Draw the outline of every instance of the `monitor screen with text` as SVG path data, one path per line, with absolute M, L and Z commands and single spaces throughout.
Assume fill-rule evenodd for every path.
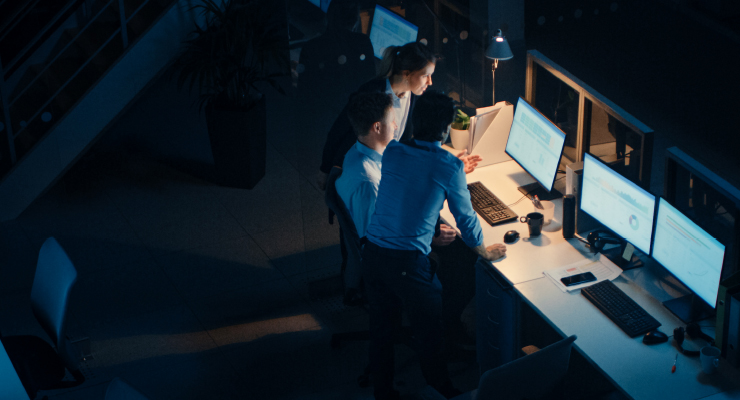
M 384 50 L 390 46 L 401 46 L 407 43 L 417 41 L 418 27 L 405 20 L 405 19 L 380 5 L 376 5 L 369 36 L 374 49 L 374 53 L 377 58 L 382 59 Z
M 615 233 L 626 240 L 645 253 L 649 255 L 652 236 L 652 231 L 655 206 L 655 196 L 646 191 L 616 172 L 596 158 L 587 152 L 584 159 L 583 174 L 583 180 L 580 205 L 582 210 L 586 212 Z
M 565 134 L 543 115 L 523 99 L 519 97 L 505 150 L 512 158 L 548 191 L 552 190 L 563 150 L 565 139 Z
M 725 246 L 715 239 L 664 199 L 660 198 L 655 229 L 653 247 L 653 258 L 662 265 L 685 285 L 712 307 L 716 306 L 717 297 L 725 251 Z

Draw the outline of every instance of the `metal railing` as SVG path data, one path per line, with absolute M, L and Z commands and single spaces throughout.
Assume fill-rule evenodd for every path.
M 32 58 L 32 53 L 40 49 L 41 41 L 49 39 L 49 31 L 60 28 L 63 21 L 75 12 L 90 9 L 89 0 L 71 0 L 45 25 L 28 45 L 6 66 L 0 58 L 0 101 L 2 105 L 2 120 L 0 120 L 0 135 L 4 134 L 8 147 L 0 157 L 4 170 L 0 171 L 0 177 L 4 175 L 16 164 L 20 158 L 16 141 L 32 123 L 39 118 L 48 125 L 44 133 L 35 137 L 31 134 L 32 146 L 42 139 L 52 128 L 52 120 L 59 121 L 61 115 L 54 116 L 48 111 L 52 103 L 112 41 L 121 39 L 122 49 L 115 59 L 119 59 L 130 45 L 130 41 L 127 25 L 151 0 L 145 0 L 127 16 L 124 0 L 108 0 L 91 18 L 87 18 L 77 32 L 44 66 L 28 84 L 11 96 L 13 89 L 7 79 L 14 73 L 23 73 L 28 67 L 21 68 L 19 63 Z M 37 110 L 24 110 L 31 116 L 22 119 L 13 113 L 13 106 L 34 87 L 54 63 L 62 57 L 92 25 L 102 17 L 106 11 L 115 7 L 119 16 L 118 25 L 102 43 L 93 52 L 89 53 L 76 69 L 43 103 Z M 17 23 L 23 17 L 19 14 L 6 25 Z M 76 98 L 72 101 L 76 103 L 81 98 Z M 27 6 L 22 12 L 29 12 Z M 64 113 L 74 107 L 71 105 Z M 7 156 L 8 160 L 1 160 Z

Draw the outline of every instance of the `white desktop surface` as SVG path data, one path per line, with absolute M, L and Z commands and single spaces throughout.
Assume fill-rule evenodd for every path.
M 2 343 L 0 341 L 0 399 L 5 400 L 29 400 L 27 393 L 22 385 Z
M 556 204 L 554 223 L 545 227 L 540 238 L 529 240 L 526 223 L 513 222 L 492 227 L 481 218 L 485 244 L 502 243 L 505 231 L 516 229 L 522 237 L 516 242 L 508 245 L 506 258 L 493 262 L 493 266 L 512 284 L 519 295 L 552 326 L 564 336 L 576 334 L 578 338 L 575 344 L 581 353 L 599 367 L 608 378 L 625 393 L 636 399 L 697 399 L 727 391 L 729 396 L 716 399 L 738 398 L 734 390 L 740 391 L 740 370 L 731 367 L 723 360 L 720 373 L 705 375 L 701 370 L 699 358 L 679 355 L 676 373 L 670 373 L 677 351 L 670 338 L 666 343 L 649 346 L 642 343 L 642 336 L 630 338 L 615 324 L 577 291 L 564 293 L 543 275 L 543 271 L 583 260 L 592 256 L 583 243 L 575 239 L 565 240 L 562 235 L 562 199 L 552 201 Z M 662 301 L 687 293 L 680 284 L 676 287 L 673 279 L 659 266 L 649 260 L 644 267 L 626 271 L 613 282 L 662 324 L 660 330 L 670 336 L 675 328 L 685 325 L 662 306 Z M 468 182 L 480 181 L 506 204 L 514 203 L 523 196 L 516 188 L 534 181 L 514 160 L 481 168 L 468 175 Z M 532 203 L 526 199 L 511 208 L 521 216 L 533 211 Z M 441 214 L 443 219 L 454 227 L 454 219 L 445 204 Z M 704 345 L 699 341 L 686 340 L 683 347 L 694 350 Z
M 507 244 L 506 258 L 494 261 L 496 267 L 510 283 L 515 284 L 543 277 L 543 271 L 558 268 L 568 264 L 577 262 L 591 255 L 577 239 L 565 240 L 562 235 L 562 199 L 553 200 L 555 207 L 555 215 L 552 223 L 543 227 L 542 235 L 530 240 L 527 224 L 518 221 L 492 226 L 479 216 L 486 246 L 496 243 L 503 243 L 503 235 L 510 230 L 519 231 L 520 237 L 515 243 Z M 512 204 L 524 196 L 516 188 L 535 181 L 514 161 L 508 161 L 477 169 L 466 177 L 468 182 L 480 181 L 505 204 Z M 520 217 L 534 211 L 533 203 L 526 198 L 517 204 L 509 207 Z M 440 215 L 449 225 L 456 227 L 454 218 L 446 204 Z M 546 256 L 541 252 L 546 248 Z M 522 268 L 523 264 L 529 267 Z
M 642 335 L 632 339 L 577 291 L 564 293 L 547 279 L 539 279 L 513 286 L 523 299 L 564 336 L 578 335 L 575 346 L 603 372 L 620 389 L 634 399 L 698 399 L 733 388 L 740 389 L 740 370 L 730 367 L 724 360 L 718 373 L 709 376 L 702 372 L 699 357 L 690 357 L 678 354 L 676 373 L 671 373 L 671 368 L 678 352 L 672 344 L 672 337 L 665 343 L 653 345 L 642 344 Z M 671 337 L 674 328 L 684 325 L 639 285 L 623 274 L 613 282 L 663 325 L 658 329 Z M 686 349 L 697 349 L 705 344 L 700 340 L 687 340 L 683 343 Z M 640 274 L 649 274 L 649 271 L 639 271 Z

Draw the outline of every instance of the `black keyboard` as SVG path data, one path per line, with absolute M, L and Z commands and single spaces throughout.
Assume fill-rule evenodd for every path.
M 509 207 L 502 202 L 487 188 L 480 182 L 474 182 L 467 185 L 470 192 L 472 205 L 475 211 L 487 222 L 492 226 L 514 220 L 518 217 Z
M 581 294 L 594 304 L 594 305 L 614 322 L 626 333 L 631 337 L 635 337 L 660 327 L 661 323 L 656 320 L 650 315 L 639 305 L 612 282 L 608 280 L 581 289 Z

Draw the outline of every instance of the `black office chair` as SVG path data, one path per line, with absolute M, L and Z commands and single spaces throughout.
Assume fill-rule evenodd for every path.
M 563 397 L 563 380 L 568 370 L 572 345 L 577 337 L 574 335 L 557 342 L 540 350 L 532 351 L 524 351 L 530 353 L 523 357 L 487 371 L 481 376 L 478 389 L 460 395 L 453 398 L 455 400 L 487 400 L 558 399 Z M 444 397 L 428 385 L 419 397 L 430 400 L 444 399 Z
M 30 398 L 34 399 L 39 390 L 59 389 L 77 386 L 84 382 L 85 378 L 78 368 L 77 359 L 65 334 L 65 321 L 69 295 L 77 277 L 77 272 L 66 253 L 54 238 L 50 237 L 43 244 L 40 251 L 31 292 L 32 311 L 39 323 L 51 339 L 54 347 L 41 338 L 29 335 L 1 337 L 0 338 L 17 373 Z M 72 375 L 75 381 L 63 381 L 66 374 L 65 367 Z
M 333 167 L 327 179 L 325 194 L 325 201 L 328 207 L 336 217 L 342 231 L 347 251 L 347 266 L 342 270 L 344 289 L 344 303 L 347 305 L 361 305 L 362 280 L 361 271 L 361 250 L 362 246 L 360 238 L 354 223 L 349 212 L 344 203 L 336 191 L 335 182 L 341 175 L 342 169 L 338 167 Z M 330 223 L 334 222 L 330 213 Z

